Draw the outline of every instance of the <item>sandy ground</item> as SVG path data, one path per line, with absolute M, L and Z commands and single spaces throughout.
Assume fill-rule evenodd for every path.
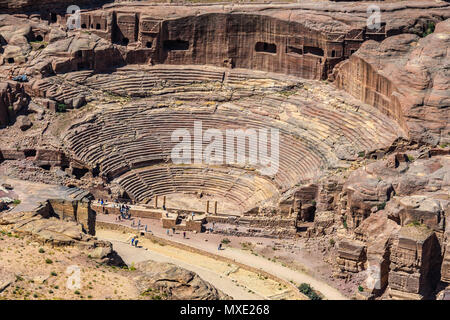
M 298 268 L 292 268 L 278 259 L 270 259 L 257 253 L 253 250 L 248 250 L 248 246 L 242 246 L 247 243 L 255 246 L 259 246 L 266 249 L 275 245 L 282 240 L 277 240 L 265 238 L 224 236 L 219 234 L 210 234 L 206 233 L 196 234 L 191 232 L 187 232 L 187 239 L 183 238 L 182 231 L 167 235 L 166 231 L 161 226 L 159 220 L 136 218 L 133 223 L 141 221 L 141 225 L 147 225 L 148 228 L 155 236 L 174 241 L 202 250 L 221 255 L 247 265 L 258 268 L 266 272 L 298 285 L 302 283 L 308 283 L 316 290 L 320 292 L 326 299 L 337 300 L 348 299 L 345 295 L 324 281 L 314 276 L 314 272 L 306 265 L 301 264 L 302 260 L 296 261 Z M 110 215 L 97 215 L 98 221 L 103 221 L 117 223 L 115 220 L 116 216 Z M 225 250 L 217 251 L 217 246 L 225 237 L 231 241 L 229 245 L 224 245 Z M 314 258 L 313 263 L 309 262 L 312 267 L 320 266 L 326 267 L 326 263 Z M 119 223 L 131 227 L 131 221 L 125 221 Z M 308 255 L 305 256 L 299 255 L 304 261 L 308 261 Z M 299 246 L 296 250 L 301 251 L 303 248 Z
M 100 264 L 89 258 L 87 254 L 74 247 L 52 247 L 38 244 L 30 239 L 10 232 L 6 226 L 0 226 L 0 288 L 7 283 L 7 288 L 0 292 L 0 299 L 15 300 L 52 300 L 69 299 L 74 300 L 101 299 L 141 299 L 140 293 L 130 279 L 137 272 L 129 270 Z M 70 269 L 74 266 L 80 269 L 80 286 L 78 289 L 75 274 Z
M 211 283 L 218 289 L 229 295 L 235 299 L 264 299 L 277 298 L 292 299 L 293 295 L 291 289 L 273 280 L 264 277 L 253 272 L 248 271 L 231 264 L 198 254 L 187 251 L 168 245 L 142 238 L 139 240 L 139 248 L 133 247 L 125 241 L 133 234 L 116 231 L 97 229 L 97 236 L 99 239 L 111 241 L 115 249 L 128 265 L 144 261 L 151 260 L 159 262 L 169 262 L 197 273 L 203 279 Z

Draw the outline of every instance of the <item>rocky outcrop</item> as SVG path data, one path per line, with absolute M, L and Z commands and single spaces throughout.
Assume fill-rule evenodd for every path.
M 90 7 L 97 7 L 104 3 L 109 2 L 108 0 L 77 0 L 76 2 L 68 0 L 46 0 L 37 2 L 33 0 L 0 0 L 0 11 L 3 13 L 18 13 L 22 14 L 26 12 L 36 12 L 47 13 L 50 18 L 50 13 L 60 12 L 61 13 L 66 12 L 67 7 L 71 5 L 75 4 L 83 8 Z
M 200 278 L 197 274 L 169 263 L 160 263 L 152 261 L 146 261 L 135 265 L 136 269 L 145 274 L 137 278 L 136 283 L 138 287 L 142 291 L 142 295 L 150 297 L 154 299 L 183 300 L 227 300 L 231 298 L 214 287 L 209 283 Z
M 67 205 L 65 209 L 64 207 L 55 205 L 54 208 L 59 214 L 64 213 L 64 215 L 55 215 L 55 211 L 47 205 L 38 207 L 35 211 L 19 212 L 6 212 L 0 213 L 0 225 L 9 226 L 14 232 L 25 235 L 31 236 L 34 240 L 43 244 L 48 244 L 54 246 L 75 246 L 87 252 L 93 258 L 101 262 L 117 265 L 124 265 L 123 261 L 114 251 L 110 242 L 98 240 L 94 237 L 86 233 L 82 224 L 73 219 L 71 215 L 75 213 Z M 87 210 L 82 210 L 74 211 L 78 214 Z
M 338 266 L 341 271 L 346 272 L 351 272 L 356 273 L 365 269 L 364 265 L 366 260 L 366 248 L 363 242 L 343 240 L 338 244 L 338 256 L 336 260 Z
M 16 119 L 16 115 L 24 108 L 28 105 L 30 97 L 26 94 L 22 85 L 11 81 L 6 82 L 0 82 L 0 127 L 9 125 Z
M 358 296 L 369 299 L 382 295 L 386 289 L 392 299 L 424 299 L 433 298 L 437 289 L 448 286 L 448 236 L 449 190 L 450 184 L 448 178 L 449 156 L 441 155 L 429 158 L 431 151 L 427 151 L 420 154 L 395 153 L 382 160 L 375 161 L 353 172 L 344 185 L 341 202 L 347 204 L 342 208 L 345 225 L 345 238 L 340 242 L 336 261 L 341 275 L 364 271 L 366 279 L 361 285 L 364 291 L 358 292 Z M 365 248 L 366 256 L 361 255 L 361 248 Z M 444 154 L 446 149 L 439 149 Z
M 408 225 L 401 228 L 397 238 L 394 242 L 392 250 L 389 277 L 390 296 L 394 299 L 419 299 L 428 298 L 435 288 L 439 280 L 440 258 L 441 253 L 439 243 L 435 234 L 432 230 L 423 225 Z
M 448 48 L 450 44 L 450 19 L 437 24 L 434 33 L 422 38 L 414 34 L 404 34 L 388 38 L 382 42 L 368 41 L 364 43 L 359 50 L 346 61 L 337 66 L 334 72 L 335 84 L 359 99 L 375 107 L 396 120 L 405 130 L 408 134 L 410 139 L 434 145 L 450 143 L 449 107 L 450 101 L 447 93 L 450 89 L 450 75 L 446 65 L 449 59 Z

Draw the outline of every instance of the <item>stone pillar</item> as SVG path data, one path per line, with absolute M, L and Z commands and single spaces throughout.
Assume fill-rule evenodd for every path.
M 208 214 L 209 212 L 209 205 L 210 203 L 208 199 L 206 202 L 205 214 Z
M 163 199 L 163 206 L 166 207 L 166 197 L 164 194 Z
M 214 213 L 216 216 L 217 212 L 218 202 L 216 201 L 215 200 L 214 209 Z

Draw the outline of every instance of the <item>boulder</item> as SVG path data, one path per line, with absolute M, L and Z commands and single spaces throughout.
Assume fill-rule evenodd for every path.
M 153 296 L 157 295 L 161 296 L 164 295 L 170 300 L 227 300 L 231 298 L 226 295 L 207 282 L 200 278 L 197 274 L 169 263 L 161 263 L 150 261 L 145 261 L 135 265 L 136 269 L 145 274 L 137 279 L 137 285 L 143 293 L 144 296 Z
M 19 123 L 19 128 L 23 131 L 25 131 L 32 127 L 33 124 L 30 119 L 26 116 L 19 116 L 17 119 L 18 125 Z

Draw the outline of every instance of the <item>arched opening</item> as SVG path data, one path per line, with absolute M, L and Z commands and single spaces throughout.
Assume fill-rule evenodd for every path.
M 149 48 L 153 47 L 152 46 L 152 42 L 151 41 L 147 41 L 146 43 L 146 47 Z
M 129 42 L 129 39 L 127 38 L 123 38 L 122 40 L 122 44 L 123 46 L 127 46 Z
M 96 29 L 98 30 L 101 29 L 101 26 L 98 22 L 96 25 Z
M 334 50 L 332 50 L 331 55 L 331 57 L 336 57 L 336 51 Z
M 177 50 L 188 50 L 189 48 L 189 42 L 187 41 L 176 39 L 178 40 L 165 40 L 163 44 L 164 49 L 168 51 Z
M 81 28 L 86 29 L 86 27 L 87 27 L 85 23 L 84 22 L 81 26 Z
M 43 39 L 42 35 L 37 35 L 35 38 L 35 40 L 40 42 L 44 40 Z
M 304 53 L 307 54 L 311 54 L 319 56 L 324 56 L 324 52 L 321 48 L 308 46 L 304 46 Z
M 35 157 L 36 155 L 36 150 L 32 149 L 26 149 L 24 152 L 25 157 Z
M 57 21 L 57 17 L 56 13 L 51 13 L 50 18 L 51 23 L 56 23 Z
M 255 46 L 255 51 L 258 52 L 273 53 L 273 54 L 277 52 L 277 47 L 275 44 L 271 43 L 261 42 L 257 42 Z
M 73 175 L 77 178 L 75 179 L 80 179 L 90 170 L 83 168 L 72 168 L 72 171 Z
M 303 50 L 300 48 L 295 47 L 291 46 L 288 46 L 287 49 L 287 53 L 297 55 L 301 55 L 303 54 Z
M 14 63 L 14 58 L 9 58 L 8 57 L 7 62 L 11 64 Z

